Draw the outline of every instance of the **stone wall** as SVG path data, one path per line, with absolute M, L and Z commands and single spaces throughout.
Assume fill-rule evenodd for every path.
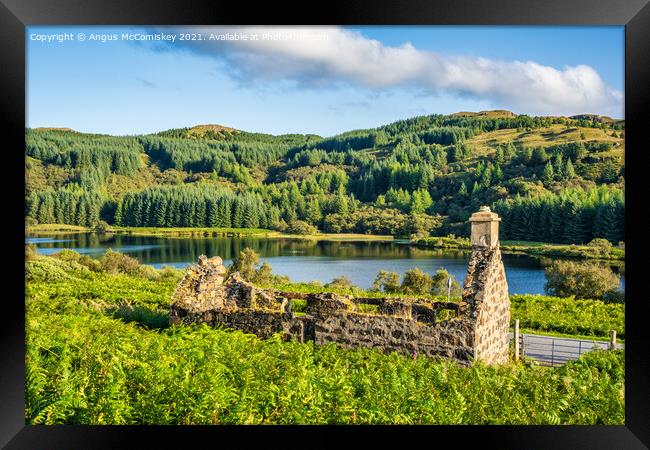
M 501 258 L 500 251 L 498 247 L 492 249 L 481 247 L 474 248 L 468 266 L 468 273 L 463 286 L 463 300 L 468 306 L 467 316 L 474 322 L 474 344 L 475 358 L 479 358 L 488 364 L 497 364 L 507 362 L 509 355 L 509 339 L 510 305 L 504 267 Z
M 335 343 L 343 347 L 376 347 L 388 352 L 395 351 L 406 354 L 450 358 L 466 366 L 479 359 L 490 365 L 508 361 L 510 308 L 506 280 L 497 238 L 489 233 L 498 232 L 493 213 L 488 214 L 483 209 L 473 217 L 472 232 L 480 232 L 482 236 L 473 236 L 473 248 L 463 289 L 463 299 L 460 304 L 443 302 L 427 304 L 415 299 L 401 298 L 358 298 L 330 293 L 308 294 L 286 293 L 270 289 L 260 289 L 242 279 L 237 272 L 224 279 L 226 271 L 219 256 L 209 259 L 201 255 L 198 263 L 190 267 L 173 294 L 170 317 L 170 324 L 199 322 L 242 331 L 266 338 L 278 332 L 286 339 L 295 339 L 301 342 L 310 340 L 318 344 Z M 292 302 L 298 298 L 307 300 L 307 307 L 304 316 L 292 313 Z M 444 309 L 451 310 L 455 318 L 437 321 L 438 313 Z M 361 312 L 360 304 L 377 305 L 377 313 Z

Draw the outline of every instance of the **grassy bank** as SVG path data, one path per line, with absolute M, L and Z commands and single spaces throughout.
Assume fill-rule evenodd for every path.
M 144 236 L 177 237 L 235 237 L 252 236 L 283 239 L 302 239 L 322 241 L 390 241 L 395 239 L 391 236 L 364 234 L 342 233 L 322 233 L 306 235 L 290 234 L 272 230 L 255 228 L 202 228 L 180 227 L 172 228 L 150 227 L 125 227 L 111 226 L 107 231 L 108 233 Z M 82 233 L 93 232 L 93 228 L 63 224 L 39 224 L 27 226 L 26 231 L 30 233 Z
M 93 230 L 88 227 L 82 226 L 63 224 L 38 224 L 36 225 L 29 225 L 25 227 L 26 233 L 43 233 L 54 234 L 77 233 L 81 233 L 90 232 Z
M 586 245 L 569 245 L 527 241 L 500 241 L 500 248 L 503 254 L 526 254 L 535 256 L 558 257 L 564 257 L 621 261 L 625 260 L 625 251 L 623 248 L 613 247 L 607 250 L 599 247 Z M 413 244 L 421 248 L 444 249 L 464 249 L 471 250 L 471 245 L 469 239 L 457 237 L 428 237 L 413 241 Z
M 276 233 L 271 230 L 252 228 L 193 228 L 189 227 L 177 228 L 137 227 L 110 227 L 109 232 L 115 234 L 124 234 L 142 236 L 182 237 L 233 237 L 254 236 L 267 237 Z
M 569 245 L 551 244 L 538 242 L 520 241 L 502 241 L 501 246 L 502 252 L 507 253 L 522 253 L 541 256 L 570 257 L 576 258 L 595 259 L 622 261 L 625 259 L 625 250 L 621 248 L 616 247 L 606 250 L 597 247 L 585 245 Z
M 375 349 L 344 350 L 334 345 L 317 346 L 277 339 L 261 340 L 252 335 L 210 328 L 204 325 L 167 327 L 169 300 L 182 272 L 116 264 L 109 259 L 86 267 L 90 262 L 68 253 L 66 260 L 38 255 L 26 263 L 26 420 L 32 424 L 492 424 L 622 424 L 624 420 L 624 361 L 622 351 L 590 353 L 557 369 L 512 363 L 497 367 L 474 366 L 464 369 L 448 361 L 384 354 Z

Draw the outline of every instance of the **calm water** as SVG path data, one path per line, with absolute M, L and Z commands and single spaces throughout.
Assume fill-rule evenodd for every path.
M 67 248 L 92 256 L 101 256 L 108 248 L 133 256 L 143 263 L 158 267 L 165 266 L 184 267 L 198 260 L 199 255 L 221 256 L 227 264 L 245 247 L 250 247 L 260 254 L 262 261 L 267 261 L 272 265 L 274 273 L 289 276 L 292 281 L 309 281 L 316 280 L 326 283 L 336 277 L 345 275 L 355 284 L 364 288 L 370 287 L 379 270 L 389 270 L 402 274 L 408 269 L 417 267 L 430 273 L 441 267 L 447 269 L 461 284 L 465 276 L 470 252 L 463 251 L 446 251 L 417 249 L 402 242 L 317 242 L 302 240 L 274 239 L 250 237 L 242 238 L 221 237 L 217 238 L 175 238 L 116 235 L 101 235 L 89 233 L 62 235 L 35 234 L 27 236 L 26 242 L 35 244 L 41 254 L 51 254 Z M 510 294 L 522 293 L 543 294 L 545 281 L 544 266 L 549 261 L 522 255 L 503 255 Z M 624 288 L 624 277 L 622 276 L 622 288 Z

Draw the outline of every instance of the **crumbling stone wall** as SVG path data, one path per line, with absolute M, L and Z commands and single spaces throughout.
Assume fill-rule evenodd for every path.
M 508 359 L 510 308 L 505 273 L 497 240 L 488 233 L 499 231 L 493 224 L 496 215 L 487 209 L 472 216 L 479 223 L 472 227 L 474 244 L 463 289 L 463 299 L 460 304 L 441 302 L 426 305 L 415 299 L 399 298 L 354 298 L 350 296 L 327 293 L 309 294 L 285 293 L 270 289 L 260 289 L 242 279 L 237 272 L 224 279 L 226 271 L 219 256 L 209 259 L 201 255 L 198 263 L 190 267 L 173 294 L 170 317 L 170 324 L 199 322 L 239 330 L 265 338 L 279 332 L 287 339 L 296 339 L 301 342 L 311 340 L 318 344 L 335 343 L 343 347 L 378 347 L 387 352 L 394 351 L 406 354 L 450 358 L 466 366 L 479 359 L 488 364 L 505 363 Z M 297 315 L 292 312 L 292 301 L 297 298 L 306 299 L 307 306 L 305 315 Z M 456 317 L 442 321 L 436 320 L 441 309 L 451 309 Z M 358 304 L 377 305 L 377 313 L 362 312 Z M 483 235 L 474 237 L 475 230 Z

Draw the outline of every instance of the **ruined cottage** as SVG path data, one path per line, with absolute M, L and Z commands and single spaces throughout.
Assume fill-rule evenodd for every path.
M 461 303 L 431 302 L 406 298 L 362 298 L 328 293 L 308 294 L 291 293 L 258 288 L 242 279 L 237 272 L 225 279 L 226 270 L 220 257 L 207 258 L 201 255 L 198 263 L 190 267 L 173 294 L 170 318 L 170 324 L 200 322 L 242 331 L 266 338 L 280 332 L 287 339 L 295 339 L 301 342 L 312 340 L 316 344 L 335 343 L 344 347 L 378 347 L 387 352 L 393 351 L 413 355 L 450 358 L 466 366 L 479 359 L 488 364 L 499 364 L 508 361 L 510 309 L 507 284 L 499 246 L 499 217 L 487 207 L 482 207 L 470 217 L 472 252 L 463 286 Z M 292 313 L 292 303 L 297 298 L 306 300 L 307 306 L 304 314 Z M 444 310 L 451 311 L 450 318 L 442 319 Z M 362 305 L 374 305 L 371 313 Z

